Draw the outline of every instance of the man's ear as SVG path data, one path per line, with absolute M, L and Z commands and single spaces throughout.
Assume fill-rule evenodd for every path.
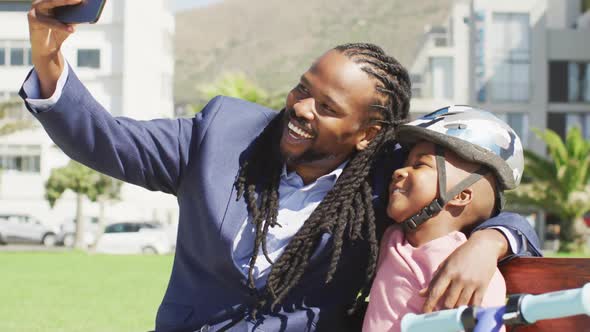
M 458 207 L 461 207 L 469 205 L 472 202 L 474 193 L 472 189 L 471 188 L 467 188 L 463 190 L 452 199 L 447 204 Z
M 381 125 L 376 124 L 372 124 L 365 128 L 362 132 L 360 137 L 360 141 L 357 143 L 356 148 L 359 151 L 366 149 L 370 143 L 382 128 Z

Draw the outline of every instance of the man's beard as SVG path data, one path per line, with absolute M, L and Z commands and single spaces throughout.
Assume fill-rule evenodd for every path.
M 311 163 L 321 160 L 327 160 L 335 158 L 335 156 L 328 152 L 319 151 L 315 149 L 311 148 L 304 152 L 300 155 L 296 156 L 289 156 L 282 153 L 282 157 L 285 162 L 290 165 L 298 165 L 302 164 Z

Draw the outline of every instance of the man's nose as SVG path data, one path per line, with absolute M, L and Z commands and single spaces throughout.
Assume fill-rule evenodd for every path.
M 301 99 L 294 104 L 293 108 L 297 117 L 305 119 L 307 121 L 311 121 L 314 119 L 315 109 L 315 100 L 312 98 L 304 98 L 306 99 Z

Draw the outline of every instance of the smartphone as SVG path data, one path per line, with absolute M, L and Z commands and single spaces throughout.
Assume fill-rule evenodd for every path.
M 101 15 L 106 0 L 84 0 L 80 3 L 75 5 L 62 6 L 54 8 L 54 17 L 64 23 L 72 24 L 77 23 L 96 23 Z

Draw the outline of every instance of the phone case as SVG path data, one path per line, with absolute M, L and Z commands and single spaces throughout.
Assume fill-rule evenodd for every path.
M 84 0 L 81 4 L 65 6 L 58 7 L 54 9 L 54 14 L 55 18 L 64 23 L 96 23 L 101 15 L 103 8 L 107 0 Z

